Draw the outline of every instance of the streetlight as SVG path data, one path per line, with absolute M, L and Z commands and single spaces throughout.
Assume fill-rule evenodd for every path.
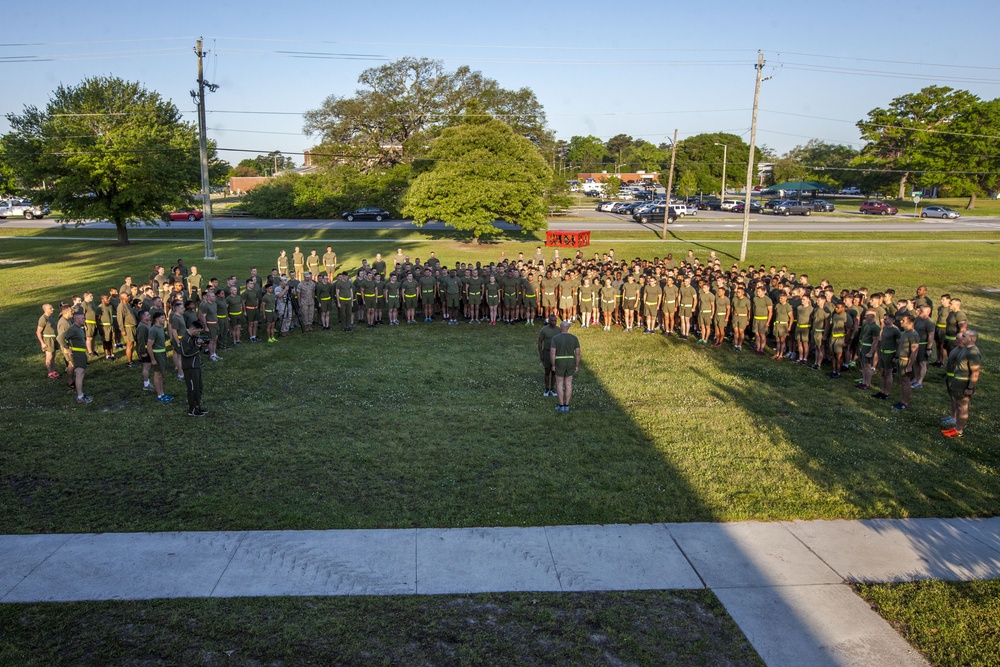
M 726 178 L 727 154 L 728 146 L 723 143 L 716 142 L 713 144 L 717 146 L 721 145 L 724 149 L 724 155 L 722 171 L 721 191 L 720 198 L 720 206 L 725 202 L 725 198 L 726 186 L 725 188 Z

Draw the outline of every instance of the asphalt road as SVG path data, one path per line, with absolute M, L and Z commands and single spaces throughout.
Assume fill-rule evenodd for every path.
M 936 219 L 922 219 L 911 214 L 892 216 L 865 216 L 853 211 L 841 214 L 800 216 L 751 215 L 751 232 L 859 232 L 984 231 L 1000 230 L 1000 217 L 970 216 L 951 221 Z M 366 229 L 443 230 L 449 228 L 443 223 L 429 223 L 419 228 L 408 220 L 367 221 L 232 218 L 214 218 L 213 229 L 264 229 L 287 230 L 316 229 Z M 643 225 L 632 221 L 629 217 L 590 210 L 574 210 L 570 219 L 551 218 L 548 224 L 549 229 L 573 231 L 589 230 L 630 231 L 662 229 L 662 224 Z M 684 217 L 670 226 L 671 230 L 702 231 L 736 231 L 742 229 L 742 216 L 723 212 L 701 211 L 695 216 Z M 19 219 L 0 220 L 0 226 L 57 229 L 61 227 L 61 222 L 45 219 L 27 220 Z M 203 222 L 170 222 L 171 229 L 202 230 Z M 83 227 L 94 229 L 114 228 L 110 222 L 88 222 Z M 503 230 L 519 230 L 518 226 L 498 223 Z

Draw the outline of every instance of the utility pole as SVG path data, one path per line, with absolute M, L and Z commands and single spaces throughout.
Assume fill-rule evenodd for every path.
M 203 214 L 205 259 L 210 260 L 218 259 L 213 249 L 212 232 L 212 220 L 206 126 L 205 95 L 206 86 L 212 93 L 219 89 L 217 85 L 206 82 L 203 75 L 203 58 L 205 54 L 202 48 L 203 41 L 200 37 L 196 42 L 195 53 L 198 59 L 198 90 L 191 90 L 191 95 L 198 107 L 199 141 L 202 210 Z
M 715 146 L 722 145 L 724 149 L 724 156 L 722 168 L 722 174 L 720 198 L 720 205 L 725 202 L 726 186 L 727 153 L 728 149 L 727 144 L 716 142 L 714 144 Z
M 745 186 L 744 213 L 742 239 L 739 259 L 742 263 L 746 259 L 749 229 L 751 192 L 754 161 L 758 108 L 759 97 L 764 61 L 763 53 L 759 51 L 756 67 L 756 81 L 753 105 L 748 164 L 747 168 Z
M 675 128 L 672 145 L 670 167 L 668 177 L 668 181 L 666 193 L 666 205 L 664 213 L 664 219 L 662 233 L 662 239 L 667 239 L 667 228 L 671 212 L 670 207 L 676 152 L 676 147 L 678 134 L 678 130 Z

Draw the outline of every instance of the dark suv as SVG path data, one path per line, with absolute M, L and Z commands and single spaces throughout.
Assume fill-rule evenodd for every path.
M 860 204 L 860 213 L 865 214 L 894 215 L 898 213 L 898 209 L 883 202 L 879 201 L 865 201 Z

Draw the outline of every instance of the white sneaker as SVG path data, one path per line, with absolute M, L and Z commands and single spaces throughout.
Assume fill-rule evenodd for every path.
M 214 362 L 221 361 L 221 357 L 220 357 L 217 355 L 211 355 L 210 358 L 210 360 Z
M 185 378 L 186 377 L 182 374 L 178 374 L 177 378 L 178 378 L 179 381 L 183 381 Z

